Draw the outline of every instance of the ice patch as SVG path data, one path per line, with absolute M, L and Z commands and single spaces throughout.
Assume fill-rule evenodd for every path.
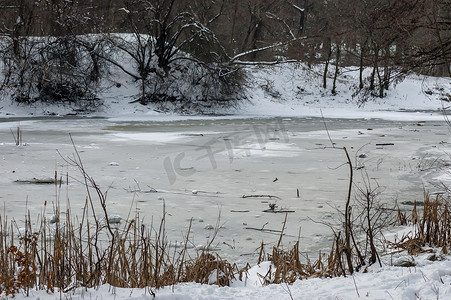
M 132 140 L 141 141 L 146 141 L 158 143 L 163 143 L 172 142 L 179 139 L 186 138 L 187 136 L 177 132 L 149 132 L 147 133 L 115 133 L 111 135 L 115 138 L 111 139 L 116 142 L 123 141 Z
M 301 154 L 301 150 L 293 143 L 286 143 L 268 142 L 263 145 L 258 143 L 254 143 L 240 146 L 221 152 L 222 155 L 227 155 L 231 158 L 235 159 L 257 157 L 295 157 Z

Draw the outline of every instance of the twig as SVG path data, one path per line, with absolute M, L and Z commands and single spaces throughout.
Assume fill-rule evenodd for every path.
M 207 245 L 206 249 L 210 249 L 210 248 L 216 237 L 219 231 L 222 227 L 220 224 L 221 216 L 221 208 L 219 208 L 218 216 L 216 224 L 213 235 L 212 235 L 211 239 Z
M 320 110 L 321 116 L 323 121 L 324 127 L 325 125 L 326 132 L 328 136 L 330 142 L 333 148 L 335 148 L 335 144 L 332 140 L 328 129 L 323 115 L 322 110 L 321 108 Z
M 348 193 L 347 199 L 345 207 L 345 252 L 347 259 L 348 267 L 351 274 L 353 273 L 352 255 L 351 244 L 350 237 L 351 239 L 351 208 L 350 204 L 352 192 L 353 178 L 353 168 L 351 160 L 348 152 L 346 147 L 342 147 L 345 153 L 348 161 L 349 166 L 350 174 Z
M 357 285 L 355 280 L 355 276 L 353 274 L 352 276 L 354 283 L 355 288 L 358 296 L 360 299 L 360 296 Z
M 185 260 L 185 256 L 187 251 L 187 247 L 189 238 L 189 233 L 190 235 L 193 219 L 191 217 L 188 230 L 187 235 L 185 239 L 184 250 L 183 248 L 182 256 L 180 262 L 179 269 L 177 275 L 177 281 L 180 281 L 180 278 L 182 273 L 183 265 Z
M 282 234 L 283 236 L 292 237 L 297 237 L 292 235 L 284 233 L 280 230 L 266 229 L 262 228 L 246 227 L 244 228 L 246 229 L 260 231 L 262 232 L 274 234 Z
M 245 227 L 245 229 L 254 230 L 259 231 L 266 232 L 281 233 L 283 231 L 279 230 L 267 229 L 261 228 L 249 227 Z
M 283 224 L 283 225 L 280 236 L 277 246 L 277 248 L 279 248 L 282 241 L 283 233 L 286 225 L 288 213 L 285 214 L 285 218 Z
M 17 140 L 15 135 L 12 129 L 10 127 L 10 131 L 13 136 L 15 144 L 17 145 L 15 146 L 19 145 L 19 144 L 18 140 Z

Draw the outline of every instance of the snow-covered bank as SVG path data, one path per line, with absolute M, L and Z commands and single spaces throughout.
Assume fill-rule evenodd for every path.
M 302 64 L 295 63 L 272 66 L 247 67 L 248 80 L 244 89 L 245 99 L 237 99 L 238 105 L 232 108 L 209 111 L 210 115 L 180 115 L 173 113 L 163 113 L 156 111 L 152 105 L 144 106 L 136 102 L 131 103 L 139 93 L 138 86 L 126 78 L 119 76 L 120 85 L 104 90 L 99 96 L 104 104 L 95 111 L 86 115 L 113 118 L 117 120 L 135 120 L 140 119 L 160 121 L 171 121 L 185 119 L 202 119 L 233 118 L 290 117 L 321 117 L 321 113 L 328 118 L 375 118 L 395 120 L 443 120 L 442 109 L 447 108 L 451 93 L 451 78 L 439 78 L 413 74 L 408 76 L 402 81 L 391 87 L 385 98 L 373 98 L 363 103 L 355 93 L 358 73 L 354 70 L 345 71 L 340 75 L 336 95 L 331 94 L 330 87 L 323 89 L 320 66 L 309 68 Z M 4 97 L 0 103 L 0 117 L 11 118 L 55 115 L 60 116 L 77 113 L 74 106 L 68 105 L 52 105 L 37 102 L 32 104 L 17 104 Z
M 352 95 L 356 92 L 357 72 L 351 71 L 342 73 L 339 80 L 337 94 L 332 95 L 330 88 L 324 89 L 321 85 L 321 80 L 319 75 L 322 70 L 318 67 L 311 69 L 301 65 L 276 66 L 270 69 L 257 68 L 253 74 L 254 78 L 251 97 L 251 103 L 244 107 L 244 114 L 271 116 L 305 116 L 320 117 L 321 113 L 330 118 L 376 118 L 396 120 L 415 120 L 423 118 L 439 119 L 443 117 L 435 112 L 442 110 L 442 100 L 447 98 L 451 90 L 451 78 L 437 78 L 415 75 L 411 75 L 401 82 L 390 89 L 386 97 L 382 99 L 378 98 L 370 99 L 364 103 L 358 100 L 358 96 Z

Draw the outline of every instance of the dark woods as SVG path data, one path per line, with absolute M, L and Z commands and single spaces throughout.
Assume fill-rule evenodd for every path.
M 323 87 L 336 94 L 337 78 L 343 67 L 356 66 L 360 72 L 359 81 L 355 83 L 355 96 L 364 101 L 370 98 L 384 97 L 391 85 L 402 79 L 404 75 L 412 71 L 435 76 L 450 76 L 451 42 L 451 7 L 448 0 L 389 0 L 367 1 L 334 0 L 330 1 L 286 0 L 215 1 L 211 0 L 186 1 L 176 0 L 108 0 L 104 1 L 82 0 L 65 1 L 61 0 L 0 0 L 0 48 L 3 77 L 0 90 L 13 89 L 13 99 L 20 102 L 49 101 L 85 101 L 88 105 L 96 102 L 102 78 L 111 81 L 111 67 L 117 68 L 132 78 L 140 87 L 139 101 L 143 104 L 169 101 L 177 103 L 195 102 L 207 106 L 217 102 L 223 104 L 239 97 L 245 76 L 241 69 L 243 65 L 272 64 L 288 61 L 299 61 L 309 66 L 323 65 Z M 189 90 L 181 90 L 180 86 L 170 82 L 175 78 L 182 78 L 182 73 L 188 83 Z M 124 66 L 124 59 L 131 61 L 131 67 Z M 328 86 L 327 78 L 333 78 L 332 85 Z

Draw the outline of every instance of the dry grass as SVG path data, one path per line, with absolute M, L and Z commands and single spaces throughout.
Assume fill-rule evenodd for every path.
M 25 230 L 18 228 L 13 221 L 7 228 L 6 222 L 1 222 L 0 263 L 0 292 L 10 296 L 22 290 L 26 292 L 31 288 L 43 289 L 53 293 L 56 289 L 66 292 L 77 287 L 96 287 L 106 283 L 117 287 L 140 288 L 147 287 L 158 288 L 182 282 L 194 282 L 224 286 L 230 285 L 231 280 L 242 275 L 244 271 L 222 259 L 216 254 L 202 252 L 197 256 L 192 258 L 185 247 L 182 251 L 170 248 L 164 234 L 164 216 L 158 228 L 149 228 L 137 217 L 120 226 L 114 227 L 92 217 L 88 217 L 89 206 L 85 206 L 83 217 L 78 223 L 72 221 L 68 210 L 64 221 L 50 224 L 49 220 L 42 218 L 39 228 L 32 230 L 29 216 L 27 217 Z
M 170 247 L 165 235 L 165 225 L 164 210 L 162 220 L 157 228 L 147 227 L 138 216 L 116 227 L 98 218 L 95 212 L 90 209 L 89 200 L 87 200 L 81 220 L 72 218 L 70 209 L 63 214 L 55 210 L 56 215 L 66 215 L 63 221 L 61 217 L 55 217 L 55 223 L 42 216 L 38 228 L 32 230 L 30 217 L 26 216 L 25 229 L 20 229 L 13 221 L 7 226 L 4 220 L 0 227 L 2 233 L 0 245 L 0 294 L 12 295 L 22 291 L 26 293 L 32 288 L 53 292 L 60 291 L 67 292 L 75 288 L 83 287 L 87 288 L 96 287 L 107 283 L 117 287 L 138 288 L 148 287 L 157 289 L 183 282 L 193 282 L 223 286 L 229 286 L 233 280 L 243 280 L 250 265 L 240 269 L 237 265 L 222 259 L 218 254 L 204 251 L 194 257 L 188 251 L 186 246 L 182 250 Z M 265 257 L 275 265 L 274 273 L 267 273 L 263 280 L 265 284 L 286 282 L 291 283 L 298 279 L 328 275 L 325 271 L 326 266 L 319 260 L 314 263 L 301 264 L 300 259 L 299 242 L 291 250 L 285 251 L 278 246 L 272 249 L 272 253 Z M 263 243 L 259 260 L 265 260 Z M 184 244 L 188 245 L 189 231 Z
M 398 220 L 400 224 L 409 224 L 413 225 L 415 229 L 412 235 L 402 237 L 399 241 L 391 242 L 387 242 L 391 248 L 406 250 L 409 254 L 414 255 L 430 251 L 427 247 L 440 248 L 444 254 L 448 254 L 451 249 L 451 199 L 443 195 L 437 195 L 434 199 L 426 194 L 424 204 L 421 211 L 415 203 L 409 218 L 405 213 L 398 212 Z

